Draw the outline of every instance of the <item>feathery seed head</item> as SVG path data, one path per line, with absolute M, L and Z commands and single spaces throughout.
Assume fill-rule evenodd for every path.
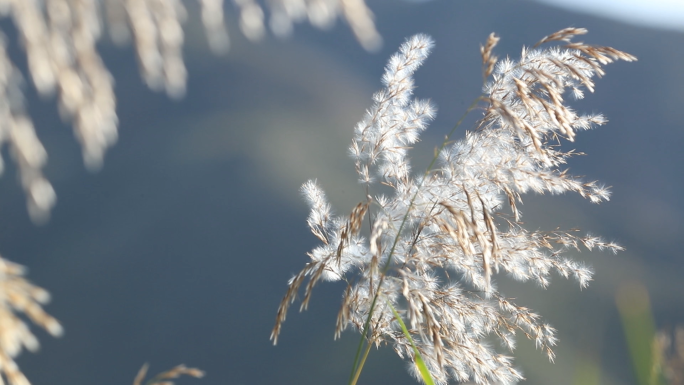
M 507 59 L 498 62 L 492 51 L 499 38 L 492 34 L 481 49 L 484 76 L 491 78 L 484 86 L 485 113 L 477 129 L 451 145 L 446 141 L 437 152 L 434 166 L 422 175 L 412 176 L 407 152 L 436 113 L 428 101 L 412 100 L 413 74 L 427 57 L 433 41 L 423 34 L 409 38 L 390 59 L 383 77 L 384 88 L 373 96 L 374 104 L 355 128 L 350 153 L 360 180 L 370 192 L 378 182 L 391 187 L 395 194 L 375 197 L 375 203 L 360 203 L 348 218 L 333 216 L 321 190 L 311 181 L 301 188 L 312 209 L 307 223 L 324 244 L 310 253 L 311 261 L 290 281 L 288 292 L 281 303 L 271 338 L 276 341 L 287 311 L 301 286 L 305 285 L 302 309 L 306 308 L 313 287 L 320 279 L 344 280 L 348 283 L 337 319 L 336 338 L 348 325 L 366 334 L 371 344 L 391 343 L 400 356 L 415 362 L 414 344 L 436 382 L 471 380 L 481 384 L 518 382 L 523 377 L 509 358 L 487 342 L 495 335 L 510 352 L 515 348 L 515 333 L 519 330 L 554 360 L 555 329 L 544 323 L 540 316 L 499 293 L 494 279 L 502 271 L 521 281 L 533 281 L 546 288 L 554 271 L 564 277 L 573 276 L 583 288 L 593 278 L 591 269 L 565 256 L 573 248 L 621 250 L 619 246 L 591 236 L 582 237 L 563 231 L 530 231 L 521 226 L 518 205 L 527 191 L 557 194 L 573 191 L 595 203 L 609 199 L 608 189 L 594 182 L 585 182 L 559 168 L 575 151 L 562 152 L 557 144 L 562 136 L 572 142 L 577 132 L 606 123 L 602 115 L 579 115 L 567 106 L 563 95 L 567 89 L 580 99 L 583 89 L 594 90 L 593 76 L 603 75 L 602 65 L 613 60 L 635 60 L 632 56 L 610 48 L 571 43 L 572 37 L 586 33 L 586 29 L 568 28 L 546 37 L 515 61 Z M 388 303 L 407 323 L 413 342 L 405 337 Z M 366 216 L 371 222 L 369 239 L 358 236 L 360 225 Z M 538 48 L 542 43 L 567 42 L 566 48 Z M 512 219 L 501 213 L 505 201 L 509 203 Z M 408 369 L 417 376 L 416 364 L 412 363 Z
M 61 336 L 64 332 L 58 321 L 43 310 L 42 305 L 48 302 L 50 298 L 48 291 L 34 285 L 23 277 L 25 271 L 24 267 L 4 259 L 0 257 L 0 324 L 2 328 L 0 338 L 0 383 L 4 383 L 2 376 L 11 384 L 29 384 L 28 380 L 19 369 L 14 359 L 24 348 L 31 351 L 36 351 L 39 346 L 38 340 L 30 330 L 24 318 L 29 320 L 54 336 Z

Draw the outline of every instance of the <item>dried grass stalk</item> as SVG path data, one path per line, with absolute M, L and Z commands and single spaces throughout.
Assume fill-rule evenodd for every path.
M 137 374 L 133 382 L 133 385 L 174 385 L 174 382 L 168 380 L 176 379 L 184 375 L 185 375 L 197 378 L 202 378 L 205 374 L 202 370 L 194 368 L 189 368 L 181 364 L 169 370 L 160 373 L 147 381 L 143 382 L 147 374 L 149 364 L 145 363 L 141 368 Z

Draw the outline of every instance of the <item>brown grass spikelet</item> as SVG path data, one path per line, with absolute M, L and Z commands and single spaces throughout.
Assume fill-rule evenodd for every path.
M 195 368 L 189 368 L 181 364 L 171 369 L 158 374 L 144 382 L 143 382 L 147 374 L 149 368 L 149 364 L 145 363 L 141 368 L 134 379 L 133 385 L 174 385 L 175 383 L 169 380 L 176 379 L 184 375 L 185 375 L 197 378 L 201 378 L 206 374 L 202 370 Z
M 562 29 L 543 38 L 532 47 L 535 48 L 543 44 L 554 41 L 562 41 L 569 42 L 574 36 L 580 35 L 587 34 L 588 30 L 584 28 L 578 28 L 570 27 L 568 28 Z
M 270 338 L 273 342 L 275 346 L 282 327 L 282 323 L 286 320 L 287 312 L 290 306 L 294 301 L 296 299 L 297 293 L 306 276 L 307 270 L 303 270 L 290 280 L 288 287 L 288 289 L 279 306 L 274 327 L 272 330 Z
M 579 42 L 577 43 L 570 43 L 564 46 L 567 48 L 579 51 L 592 58 L 596 59 L 599 63 L 603 65 L 611 63 L 617 60 L 622 60 L 630 62 L 633 61 L 637 61 L 636 57 L 632 55 L 615 49 L 611 47 L 594 46 Z
M 340 241 L 337 251 L 337 256 L 338 262 L 341 257 L 342 252 L 349 242 L 351 237 L 357 235 L 361 228 L 365 214 L 368 210 L 370 203 L 370 201 L 360 203 L 353 209 L 348 221 L 342 230 Z
M 491 33 L 488 38 L 486 43 L 483 47 L 481 44 L 480 49 L 482 58 L 483 72 L 483 79 L 488 78 L 491 74 L 498 59 L 497 56 L 493 55 L 493 50 L 497 44 L 500 39 L 495 33 Z
M 346 328 L 350 318 L 350 312 L 351 300 L 350 302 L 351 285 L 347 285 L 344 294 L 343 292 L 342 303 L 336 320 L 336 324 L 334 338 L 337 339 L 341 336 L 342 331 Z

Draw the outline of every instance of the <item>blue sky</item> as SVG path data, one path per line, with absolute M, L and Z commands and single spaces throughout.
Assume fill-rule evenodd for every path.
M 684 0 L 536 0 L 538 1 L 573 11 L 577 11 L 627 22 L 633 24 L 658 28 L 678 30 L 684 32 Z
M 536 1 L 572 11 L 589 14 L 621 21 L 636 25 L 662 29 L 676 30 L 684 32 L 684 0 L 536 0 Z M 408 2 L 425 2 L 433 0 L 404 0 Z

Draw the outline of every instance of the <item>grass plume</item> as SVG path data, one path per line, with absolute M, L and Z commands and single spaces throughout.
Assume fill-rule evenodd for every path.
M 510 353 L 514 350 L 517 331 L 535 341 L 536 346 L 554 360 L 555 329 L 543 322 L 540 316 L 497 291 L 495 278 L 503 272 L 519 281 L 532 281 L 545 288 L 552 272 L 575 279 L 584 288 L 592 278 L 592 269 L 566 256 L 572 249 L 606 249 L 616 252 L 622 247 L 597 237 L 561 231 L 531 231 L 521 226 L 519 205 L 525 192 L 558 194 L 572 191 L 596 204 L 609 199 L 609 190 L 597 182 L 581 180 L 561 168 L 575 152 L 560 150 L 561 140 L 573 141 L 576 133 L 606 123 L 601 114 L 579 115 L 564 102 L 567 91 L 576 99 L 583 98 L 583 90 L 594 91 L 593 77 L 604 75 L 602 66 L 617 60 L 633 61 L 637 58 L 616 49 L 571 42 L 576 36 L 587 33 L 583 28 L 568 28 L 545 37 L 530 49 L 523 48 L 520 60 L 498 59 L 492 52 L 499 38 L 493 33 L 481 49 L 485 82 L 482 95 L 474 102 L 485 112 L 475 128 L 453 144 L 448 135 L 425 174 L 412 174 L 408 151 L 437 113 L 430 101 L 413 98 L 413 75 L 427 57 L 433 45 L 431 38 L 423 34 L 410 37 L 389 60 L 382 80 L 385 87 L 373 96 L 373 105 L 355 128 L 349 152 L 367 197 L 349 216 L 335 216 L 322 189 L 312 180 L 303 185 L 302 193 L 312 209 L 306 222 L 323 244 L 309 252 L 310 262 L 290 280 L 288 290 L 279 307 L 271 338 L 276 343 L 288 310 L 303 286 L 304 294 L 300 311 L 307 308 L 314 286 L 322 280 L 347 282 L 337 320 L 336 336 L 350 326 L 361 332 L 367 345 L 391 344 L 398 355 L 407 359 L 413 376 L 422 378 L 415 364 L 420 356 L 436 382 L 514 383 L 524 378 L 511 359 L 490 343 L 494 337 Z M 355 383 L 368 351 L 360 361 L 360 344 L 350 383 Z M 362 215 L 371 228 L 368 238 L 360 233 Z M 392 195 L 376 194 L 378 184 L 392 187 Z M 401 331 L 405 322 L 411 339 Z

